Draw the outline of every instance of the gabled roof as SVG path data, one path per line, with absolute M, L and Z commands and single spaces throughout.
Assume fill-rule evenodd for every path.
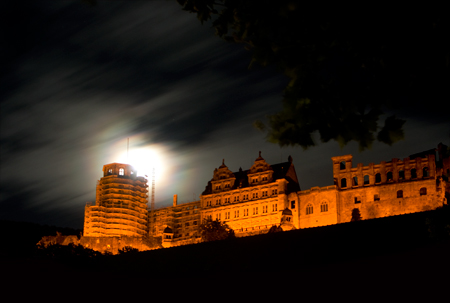
M 288 192 L 295 192 L 300 190 L 300 189 L 294 167 L 291 161 L 275 164 L 270 166 L 273 171 L 273 176 L 272 182 L 284 178 L 288 181 Z M 249 187 L 248 174 L 250 174 L 250 170 L 246 170 L 244 171 L 240 169 L 238 172 L 234 172 L 233 174 L 236 179 L 234 184 L 231 190 L 242 188 Z M 211 181 L 209 181 L 202 195 L 212 194 L 212 186 Z

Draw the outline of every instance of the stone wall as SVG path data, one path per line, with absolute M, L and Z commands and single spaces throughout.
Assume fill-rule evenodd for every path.
M 338 223 L 337 193 L 335 186 L 328 186 L 326 187 L 314 187 L 308 190 L 298 192 L 298 197 L 300 202 L 299 213 L 299 228 L 305 228 L 329 225 Z
M 346 222 L 350 222 L 353 208 L 358 208 L 363 219 L 370 219 L 390 216 L 418 212 L 435 209 L 444 204 L 444 200 L 436 189 L 436 180 L 431 179 L 419 180 L 407 182 L 387 184 L 382 184 L 378 186 L 371 186 L 347 190 L 339 192 L 339 208 L 340 218 L 339 223 Z M 420 192 L 425 188 L 426 194 Z M 401 197 L 397 196 L 401 190 Z
M 144 251 L 154 249 L 162 248 L 160 239 L 154 238 L 149 239 L 141 237 L 127 237 L 81 237 L 79 244 L 83 245 L 85 248 L 89 248 L 103 253 L 108 252 L 113 254 L 117 254 L 119 249 L 122 249 L 127 246 L 138 249 L 140 251 Z

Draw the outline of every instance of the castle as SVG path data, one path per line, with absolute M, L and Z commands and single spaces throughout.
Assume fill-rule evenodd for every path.
M 85 208 L 84 234 L 80 243 L 95 250 L 116 252 L 125 246 L 132 246 L 141 250 L 150 249 L 151 245 L 144 239 L 161 237 L 162 247 L 168 247 L 201 242 L 199 226 L 204 219 L 217 219 L 227 223 L 235 232 L 237 237 L 266 233 L 273 227 L 284 230 L 315 227 L 341 223 L 350 222 L 355 209 L 363 219 L 369 219 L 432 210 L 447 203 L 450 192 L 450 186 L 446 181 L 450 175 L 450 159 L 445 145 L 439 144 L 438 148 L 412 155 L 402 160 L 396 159 L 375 164 L 353 166 L 352 155 L 332 157 L 334 185 L 301 190 L 291 156 L 287 162 L 269 165 L 260 154 L 249 169 L 232 172 L 224 163 L 214 170 L 212 179 L 208 182 L 198 201 L 179 204 L 175 194 L 172 206 L 151 211 L 147 209 L 147 179 L 137 176 L 136 171 L 128 164 L 115 163 L 104 165 L 102 178 L 97 182 L 96 205 L 88 203 Z

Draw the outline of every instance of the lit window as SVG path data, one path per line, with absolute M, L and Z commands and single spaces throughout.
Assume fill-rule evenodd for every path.
M 121 168 L 119 170 L 119 175 L 124 175 L 124 170 L 125 169 Z
M 312 214 L 313 212 L 313 206 L 310 204 L 309 203 L 306 207 L 306 215 Z

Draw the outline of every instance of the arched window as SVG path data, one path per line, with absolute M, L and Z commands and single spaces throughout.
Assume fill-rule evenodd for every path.
M 420 189 L 420 196 L 425 195 L 427 195 L 427 188 L 424 187 Z
M 312 204 L 308 204 L 306 207 L 306 215 L 312 214 L 313 212 L 313 208 Z
M 341 179 L 341 188 L 343 188 L 347 187 L 347 185 L 346 178 L 342 178 L 344 179 Z
M 340 170 L 345 170 L 346 169 L 346 165 L 345 161 L 341 161 L 343 162 L 340 162 Z
M 424 167 L 423 170 L 423 176 L 424 178 L 429 177 L 429 172 L 428 167 Z
M 393 174 L 391 171 L 387 173 L 387 181 L 393 181 Z
M 119 170 L 119 175 L 124 175 L 124 170 L 125 169 L 121 168 Z
M 397 193 L 397 198 L 403 198 L 403 191 L 402 190 L 398 190 Z
M 364 178 L 364 182 L 365 186 L 367 184 L 369 184 L 369 175 L 365 175 Z
M 321 212 L 327 212 L 328 210 L 328 203 L 325 201 L 324 200 L 321 204 Z
M 405 178 L 405 174 L 404 170 L 400 170 L 399 173 L 399 180 L 404 180 Z
M 411 169 L 411 177 L 412 179 L 417 178 L 417 174 L 416 169 Z
M 379 173 L 378 172 L 375 176 L 375 183 L 380 183 L 381 181 L 381 174 Z
M 108 172 L 108 174 L 112 174 L 112 169 L 109 169 Z
M 358 185 L 358 177 L 356 176 L 354 177 L 353 178 L 353 185 L 356 186 Z

